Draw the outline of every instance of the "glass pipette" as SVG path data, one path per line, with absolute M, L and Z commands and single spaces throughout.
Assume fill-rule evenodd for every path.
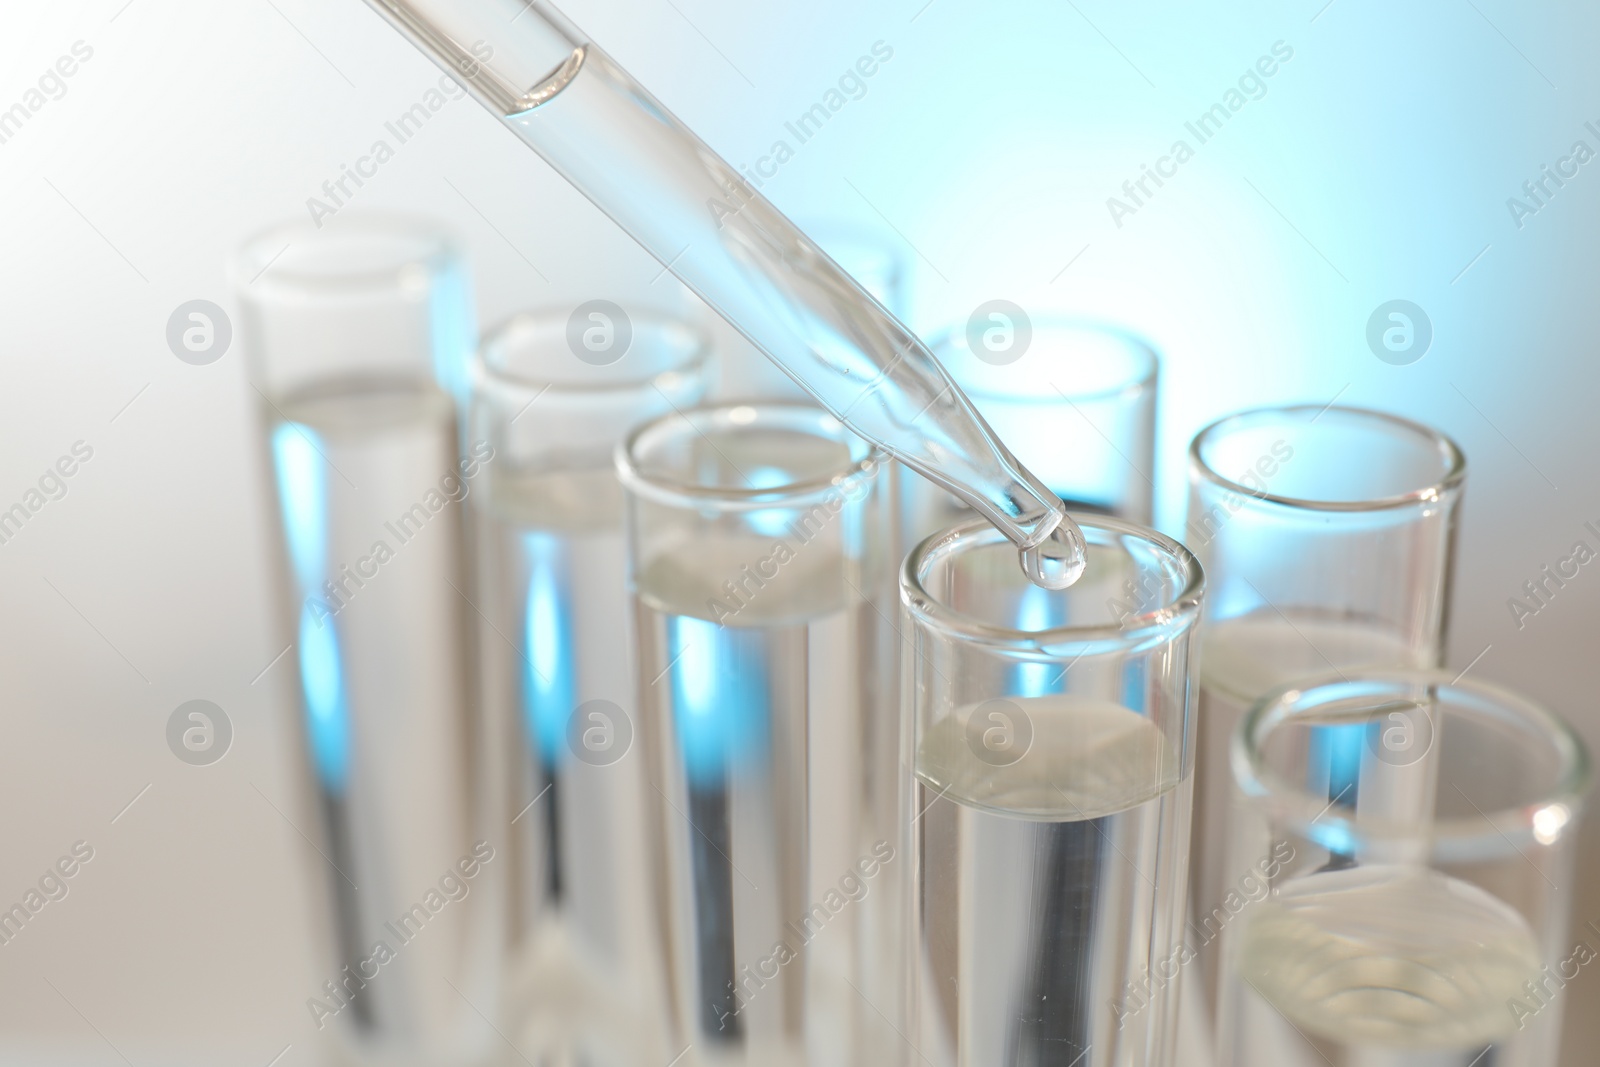
M 1070 585 L 1083 572 L 1084 538 L 1055 495 L 1015 459 L 928 349 L 728 164 L 550 4 L 539 0 L 368 0 L 369 4 L 456 78 L 540 156 L 851 430 L 966 502 L 1017 545 L 1024 570 L 1035 583 L 1056 589 Z

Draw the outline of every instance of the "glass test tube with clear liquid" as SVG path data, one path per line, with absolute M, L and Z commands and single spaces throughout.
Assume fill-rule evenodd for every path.
M 329 906 L 327 940 L 317 955 L 330 974 L 314 998 L 313 1015 L 348 1038 L 343 1052 L 396 1065 L 475 1062 L 494 1036 L 472 1005 L 493 1005 L 501 928 L 497 856 L 506 842 L 483 819 L 485 795 L 472 689 L 462 509 L 478 464 L 459 458 L 454 388 L 474 343 L 470 293 L 463 267 L 444 237 L 409 220 L 351 217 L 319 230 L 297 225 L 267 232 L 248 243 L 236 263 L 243 323 L 276 489 L 289 646 L 283 657 L 297 688 L 312 805 L 319 818 Z
M 1443 671 L 1373 670 L 1319 675 L 1268 696 L 1248 712 L 1232 739 L 1232 771 L 1244 798 L 1229 828 L 1229 862 L 1254 890 L 1223 931 L 1225 955 L 1217 1062 L 1232 1067 L 1550 1067 L 1558 1058 L 1563 989 L 1576 967 L 1568 927 L 1578 822 L 1591 771 L 1581 740 L 1557 717 L 1523 697 Z M 1349 789 L 1350 803 L 1328 804 L 1329 787 Z
M 1082 537 L 1055 495 L 1012 456 L 927 348 L 775 207 L 550 4 L 535 0 L 371 0 L 370 4 L 465 86 L 479 101 L 851 430 L 960 498 L 1007 534 L 1033 580 L 1054 587 L 1069 585 L 1082 568 Z
M 1205 567 L 1211 587 L 1204 630 L 1196 773 L 1195 843 L 1190 894 L 1205 1022 L 1214 1018 L 1221 959 L 1217 944 L 1228 917 L 1223 900 L 1243 872 L 1229 868 L 1225 850 L 1237 802 L 1227 756 L 1233 730 L 1252 703 L 1276 687 L 1329 670 L 1435 666 L 1443 653 L 1458 511 L 1464 487 L 1465 461 L 1454 442 L 1427 427 L 1375 411 L 1308 405 L 1245 412 L 1222 419 L 1197 435 L 1190 449 L 1191 490 L 1186 537 Z M 1350 804 L 1355 766 L 1347 761 L 1345 775 L 1332 781 L 1327 803 Z
M 893 1062 L 899 974 L 893 966 L 898 893 L 898 720 L 887 705 L 892 659 L 883 613 L 891 608 L 888 560 L 893 503 L 882 483 L 886 460 L 811 405 L 766 404 L 701 409 L 667 417 L 638 430 L 619 453 L 618 467 L 628 494 L 631 581 L 640 661 L 641 727 L 653 764 L 665 889 L 661 911 L 685 1063 L 826 1067 Z
M 914 876 L 909 1035 L 921 1061 L 940 1067 L 1029 1067 L 1054 1063 L 1107 1067 L 1162 1067 L 1173 1062 L 1190 813 L 1193 644 L 1204 581 L 1195 559 L 1177 542 L 1115 518 L 1084 520 L 1089 556 L 1084 576 L 1068 591 L 1034 587 L 1011 565 L 1009 547 L 996 531 L 976 519 L 928 539 L 906 559 L 900 589 L 912 627 L 910 758 L 916 774 L 909 819 Z
M 475 501 L 483 652 L 483 690 L 492 736 L 508 742 L 500 754 L 511 784 L 499 815 L 510 828 L 512 955 L 506 1013 L 519 1047 L 559 1063 L 613 1064 L 667 1060 L 666 997 L 653 927 L 653 869 L 648 861 L 649 819 L 659 802 L 647 788 L 637 728 L 637 692 L 630 649 L 622 493 L 613 464 L 613 450 L 634 425 L 697 402 L 708 384 L 709 340 L 702 330 L 672 317 L 635 313 L 624 328 L 608 322 L 579 358 L 569 341 L 567 312 L 519 315 L 487 337 L 473 370 L 473 436 L 491 446 L 494 458 Z

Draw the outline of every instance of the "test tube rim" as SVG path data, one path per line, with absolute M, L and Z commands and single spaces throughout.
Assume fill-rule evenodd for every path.
M 1144 540 L 1166 555 L 1186 578 L 1181 588 L 1163 604 L 1128 618 L 1124 623 L 1069 626 L 1033 631 L 999 626 L 949 606 L 928 591 L 922 578 L 932 563 L 965 548 L 1009 543 L 1004 534 L 983 518 L 968 519 L 924 539 L 907 556 L 901 568 L 899 585 L 902 604 L 915 619 L 938 633 L 994 649 L 1032 658 L 1058 659 L 1140 649 L 1171 641 L 1198 624 L 1204 599 L 1205 576 L 1198 558 L 1183 544 L 1151 528 L 1110 516 L 1080 514 L 1072 516 L 1089 540 L 1091 530 Z
M 749 400 L 724 400 L 670 412 L 635 427 L 614 449 L 614 463 L 619 480 L 630 493 L 659 504 L 689 509 L 711 506 L 724 511 L 737 512 L 801 506 L 829 493 L 851 478 L 872 478 L 887 461 L 887 453 L 855 435 L 838 419 L 821 406 L 801 401 Z M 741 489 L 736 487 L 710 486 L 644 473 L 633 458 L 639 443 L 677 423 L 702 432 L 691 420 L 718 418 L 742 427 L 759 423 L 765 416 L 794 420 L 789 429 L 802 428 L 804 421 L 829 432 L 830 438 L 851 447 L 851 462 L 825 474 L 771 487 Z M 755 417 L 740 423 L 729 416 L 740 409 L 753 412 Z
M 242 242 L 229 264 L 236 290 L 248 299 L 257 282 L 343 297 L 358 292 L 395 288 L 406 269 L 419 265 L 431 269 L 465 262 L 450 228 L 430 217 L 399 212 L 362 211 L 352 213 L 325 228 L 302 220 L 285 221 L 256 232 Z M 377 269 L 329 272 L 298 271 L 287 265 L 280 265 L 275 257 L 286 251 L 296 237 L 323 240 L 344 236 L 353 232 L 365 232 L 391 238 L 401 237 L 415 241 L 422 254 L 396 258 L 395 265 Z M 266 261 L 255 271 L 250 270 L 266 251 Z
M 679 328 L 691 339 L 686 356 L 669 366 L 652 372 L 607 382 L 564 382 L 515 373 L 494 367 L 489 358 L 490 348 L 520 323 L 531 321 L 548 322 L 563 326 L 568 314 L 553 307 L 542 307 L 511 314 L 484 333 L 474 352 L 471 363 L 474 389 L 485 383 L 524 396 L 550 394 L 574 396 L 617 396 L 646 390 L 669 374 L 692 376 L 703 371 L 714 354 L 714 343 L 708 330 L 688 318 L 653 309 L 629 315 L 637 334 L 638 324 Z
M 1366 513 L 1436 504 L 1460 490 L 1466 474 L 1466 457 L 1452 438 L 1431 426 L 1393 414 L 1360 407 L 1337 405 L 1295 404 L 1262 406 L 1232 413 L 1210 423 L 1196 433 L 1189 447 L 1190 477 L 1206 481 L 1228 492 L 1269 504 L 1300 510 L 1345 513 Z M 1305 412 L 1315 418 L 1329 412 L 1369 419 L 1415 435 L 1429 442 L 1442 458 L 1443 475 L 1432 483 L 1400 494 L 1355 501 L 1321 500 L 1282 495 L 1244 485 L 1222 474 L 1202 458 L 1207 439 L 1234 423 L 1271 416 L 1286 416 Z
M 1556 804 L 1567 809 L 1562 836 L 1575 831 L 1593 771 L 1587 745 L 1566 720 L 1537 701 L 1492 683 L 1460 677 L 1438 668 L 1395 668 L 1315 675 L 1277 689 L 1261 698 L 1242 716 L 1230 740 L 1230 770 L 1245 799 L 1306 838 L 1348 853 L 1364 842 L 1420 842 L 1426 846 L 1430 858 L 1448 863 L 1502 858 L 1528 844 L 1536 844 L 1534 819 L 1537 813 Z M 1268 730 L 1297 715 L 1308 715 L 1326 706 L 1312 701 L 1346 692 L 1348 699 L 1377 700 L 1384 691 L 1401 700 L 1420 689 L 1440 693 L 1439 703 L 1449 704 L 1447 693 L 1457 693 L 1456 703 L 1472 702 L 1493 707 L 1502 718 L 1518 717 L 1531 721 L 1551 744 L 1561 770 L 1546 796 L 1517 805 L 1467 816 L 1432 820 L 1425 829 L 1373 819 L 1355 820 L 1329 804 L 1326 795 L 1303 789 L 1270 769 L 1260 745 Z
M 1072 403 L 1096 403 L 1141 393 L 1156 388 L 1160 375 L 1161 358 L 1156 347 L 1142 336 L 1118 325 L 1084 317 L 1058 315 L 1034 318 L 1032 325 L 1034 340 L 1029 349 L 1038 344 L 1041 332 L 1093 334 L 1114 339 L 1132 356 L 1138 371 L 1121 384 L 1083 392 L 1058 391 L 1053 395 L 1030 396 L 974 384 L 950 363 L 946 352 L 966 351 L 960 343 L 965 328 L 950 327 L 935 335 L 927 345 L 969 397 L 1026 406 L 1058 404 L 1063 398 Z

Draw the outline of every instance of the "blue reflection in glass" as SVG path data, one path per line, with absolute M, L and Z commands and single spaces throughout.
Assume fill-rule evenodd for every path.
M 1343 807 L 1354 808 L 1356 802 L 1362 759 L 1368 728 L 1366 722 L 1314 727 L 1311 732 L 1311 766 L 1327 765 L 1328 769 L 1328 795 L 1330 802 Z
M 299 629 L 299 665 L 313 758 L 320 781 L 332 792 L 342 792 L 348 778 L 350 746 L 349 719 L 337 633 L 331 619 L 317 618 L 317 609 L 308 603 L 301 613 Z
M 464 265 L 455 259 L 442 264 L 432 278 L 429 299 L 429 326 L 435 380 L 461 403 L 466 403 L 470 390 L 470 362 L 477 336 L 469 276 Z
M 763 630 L 726 627 L 698 618 L 674 616 L 667 620 L 667 654 L 674 665 L 671 675 L 674 721 L 690 786 L 715 787 L 723 783 L 728 769 L 764 760 L 769 742 L 768 672 L 766 662 L 766 634 Z
M 1329 861 L 1322 869 L 1339 869 L 1350 865 L 1350 858 L 1354 855 L 1356 840 L 1352 827 L 1343 822 L 1338 822 L 1322 819 L 1307 825 L 1304 831 L 1307 837 L 1330 853 Z
M 785 508 L 753 510 L 748 517 L 749 525 L 758 532 L 772 536 L 780 536 L 785 533 L 791 512 Z M 749 487 L 755 489 L 765 489 L 776 488 L 791 484 L 792 479 L 788 472 L 776 467 L 762 466 L 754 469 L 748 473 Z
M 324 579 L 327 548 L 326 477 L 313 430 L 303 425 L 293 423 L 279 423 L 272 433 L 272 452 L 278 480 L 279 498 L 288 550 L 295 579 L 302 596 L 316 595 Z
M 524 535 L 523 546 L 529 568 L 524 623 L 523 708 L 527 733 L 537 746 L 541 767 L 553 771 L 561 761 L 568 721 L 576 705 L 576 675 L 569 591 L 564 578 L 570 573 L 559 538 L 549 533 L 531 532 Z
M 1015 628 L 1025 632 L 1036 632 L 1064 625 L 1064 599 L 1057 593 L 1030 584 L 1021 593 L 1017 609 Z M 1014 691 L 1019 697 L 1035 697 L 1065 690 L 1065 676 L 1060 666 L 1050 662 L 1020 663 L 1015 670 Z
M 297 595 L 303 604 L 298 621 L 299 669 L 308 736 L 316 772 L 325 789 L 342 793 L 348 778 L 350 751 L 350 723 L 338 634 L 332 611 L 320 597 L 327 570 L 328 528 L 326 474 L 315 431 L 299 423 L 281 423 L 272 431 L 271 446 L 287 547 Z

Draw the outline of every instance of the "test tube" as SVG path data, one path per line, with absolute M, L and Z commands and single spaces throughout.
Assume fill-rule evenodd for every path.
M 899 955 L 890 956 L 899 854 L 898 717 L 887 699 L 891 670 L 890 498 L 881 485 L 886 459 L 822 410 L 798 403 L 708 407 L 666 416 L 632 433 L 616 460 L 625 490 L 635 637 L 639 652 L 641 731 L 651 756 L 665 884 L 660 912 L 677 1017 L 677 1050 L 689 1064 L 875 1064 L 885 1022 L 898 1016 Z
M 942 1067 L 1164 1067 L 1173 1062 L 1191 796 L 1194 639 L 1205 586 L 1200 566 L 1186 548 L 1161 534 L 1116 518 L 1079 515 L 1088 546 L 1086 573 L 1071 589 L 1057 592 L 1035 587 L 1016 571 L 1004 537 L 977 518 L 924 541 L 906 560 L 900 580 L 911 644 L 909 761 L 915 766 L 909 817 L 914 881 L 909 1038 L 918 1046 L 910 1062 Z
M 356 1061 L 424 1065 L 473 1062 L 494 1037 L 480 1012 L 494 1010 L 501 901 L 497 884 L 506 838 L 484 825 L 472 683 L 461 504 L 481 468 L 473 455 L 459 460 L 454 388 L 474 343 L 469 287 L 461 261 L 441 232 L 412 220 L 355 216 L 320 229 L 305 225 L 273 229 L 246 243 L 234 266 L 252 386 L 257 395 L 275 493 L 284 650 L 279 668 L 294 679 L 314 824 L 296 826 L 317 845 L 328 921 L 318 960 L 326 978 L 306 1002 L 319 1029 L 338 1027 L 343 1053 Z
M 929 346 L 988 423 L 1016 454 L 1071 510 L 1107 514 L 1149 526 L 1153 502 L 1155 412 L 1160 360 L 1150 343 L 1113 327 L 1056 316 L 1026 320 L 1004 309 L 936 337 Z M 971 512 L 959 500 L 919 476 L 907 474 L 908 526 L 919 538 L 949 526 Z
M 1582 742 L 1561 719 L 1524 697 L 1441 671 L 1380 670 L 1321 675 L 1263 699 L 1246 715 L 1232 739 L 1232 772 L 1244 798 L 1227 845 L 1233 878 L 1223 939 L 1225 962 L 1218 1063 L 1236 1067 L 1306 1067 L 1327 1063 L 1360 1067 L 1555 1067 L 1564 986 L 1594 953 L 1567 940 L 1577 825 L 1590 770 Z M 1329 807 L 1329 789 L 1349 789 L 1350 801 Z M 1396 792 L 1411 794 L 1418 803 L 1395 805 Z
M 635 425 L 697 401 L 707 388 L 711 345 L 703 329 L 677 318 L 598 304 L 516 316 L 487 337 L 474 364 L 472 426 L 494 454 L 475 508 L 484 697 L 508 781 L 499 817 L 509 836 L 512 961 L 506 1012 L 520 1049 L 564 1063 L 666 1062 L 667 1003 L 655 928 L 646 816 L 660 803 L 647 786 L 637 732 L 634 667 L 626 639 L 628 625 L 622 491 L 613 466 L 613 449 Z
M 1466 461 L 1452 440 L 1429 428 L 1391 415 L 1343 407 L 1308 405 L 1254 410 L 1224 418 L 1199 432 L 1190 448 L 1190 495 L 1186 537 L 1205 567 L 1211 583 L 1204 629 L 1196 779 L 1195 842 L 1190 885 L 1192 949 L 1203 958 L 1195 970 L 1201 989 L 1195 1006 L 1204 1024 L 1215 1018 L 1221 907 L 1234 875 L 1223 854 L 1234 800 L 1228 761 L 1229 738 L 1246 708 L 1274 687 L 1329 670 L 1436 666 L 1443 653 L 1458 514 Z M 1324 802 L 1340 802 L 1338 784 Z

